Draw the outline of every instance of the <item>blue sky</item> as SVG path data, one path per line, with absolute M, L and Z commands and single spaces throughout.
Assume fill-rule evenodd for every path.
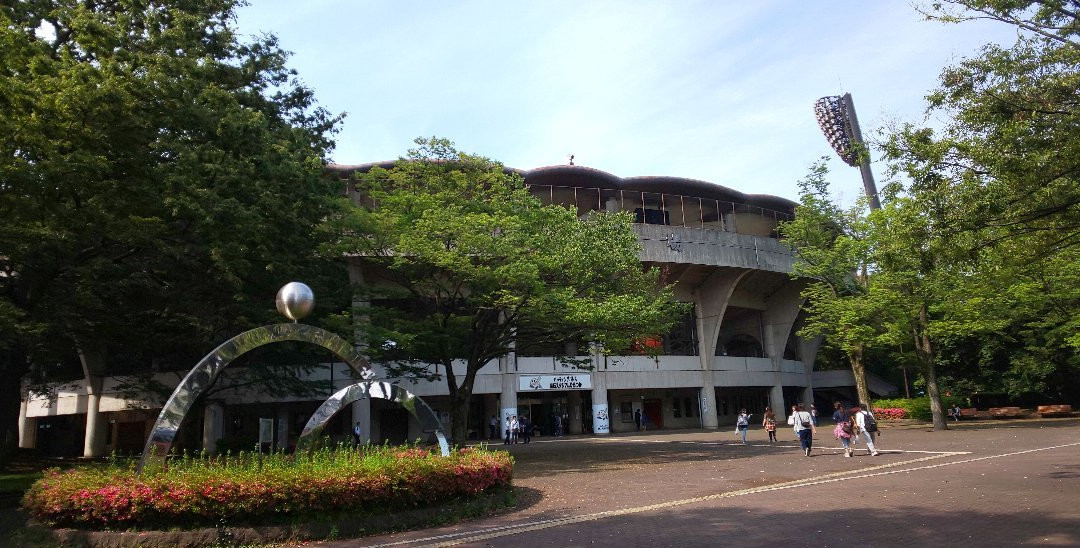
M 986 42 L 1013 42 L 1017 33 L 1006 25 L 984 22 L 949 25 L 924 21 L 908 2 L 826 1 L 590 1 L 584 2 L 436 1 L 256 0 L 238 12 L 240 33 L 272 32 L 293 55 L 291 64 L 327 110 L 348 113 L 332 160 L 348 165 L 401 157 L 414 137 L 436 135 L 454 140 L 460 148 L 524 169 L 563 163 L 572 152 L 576 163 L 622 176 L 663 175 L 703 179 L 745 192 L 773 194 L 797 200 L 797 182 L 815 159 L 829 154 L 835 192 L 846 202 L 862 190 L 858 171 L 837 160 L 816 125 L 812 105 L 819 96 L 852 93 L 865 137 L 899 121 L 923 122 L 924 95 L 935 86 L 941 67 L 973 54 Z M 880 182 L 885 167 L 874 165 Z

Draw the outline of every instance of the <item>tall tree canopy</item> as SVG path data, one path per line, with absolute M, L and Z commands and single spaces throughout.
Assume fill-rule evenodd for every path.
M 952 252 L 948 260 L 966 283 L 965 296 L 979 296 L 983 343 L 979 351 L 964 353 L 984 366 L 971 386 L 1018 395 L 1030 391 L 1062 397 L 1060 381 L 1075 378 L 1080 364 L 1080 305 L 1070 281 L 1080 269 L 1080 129 L 1080 2 L 1055 0 L 960 0 L 934 3 L 922 11 L 930 18 L 959 23 L 971 19 L 991 19 L 1018 27 L 1017 43 L 1007 47 L 988 44 L 979 54 L 942 71 L 940 86 L 928 96 L 928 113 L 948 120 L 940 131 L 910 123 L 894 131 L 885 144 L 886 157 L 904 182 L 904 193 L 932 219 L 931 227 Z M 970 343 L 970 336 L 954 330 L 943 339 L 962 351 Z M 965 317 L 973 318 L 974 307 L 969 307 Z M 1067 383 L 1076 397 L 1076 382 Z
M 2 4 L 0 19 L 0 233 L 0 376 L 18 380 L 33 367 L 41 376 L 79 355 L 83 372 L 89 376 L 150 365 L 186 365 L 214 344 L 243 328 L 270 320 L 272 295 L 282 283 L 301 276 L 320 289 L 320 281 L 306 274 L 322 270 L 315 257 L 315 224 L 328 215 L 341 189 L 323 171 L 338 119 L 316 106 L 312 95 L 286 66 L 287 55 L 271 35 L 244 42 L 233 31 L 235 0 L 141 2 L 133 0 L 34 0 Z M 19 398 L 15 381 L 4 385 L 2 426 L 10 443 Z
M 358 324 L 372 358 L 384 362 L 393 375 L 444 376 L 451 398 L 454 440 L 464 443 L 473 384 L 480 367 L 516 349 L 567 341 L 595 342 L 611 352 L 629 347 L 635 335 L 666 334 L 687 307 L 674 301 L 671 288 L 663 285 L 655 268 L 646 270 L 638 260 L 639 244 L 628 214 L 593 212 L 579 220 L 577 211 L 558 206 L 545 206 L 528 192 L 521 177 L 489 159 L 458 152 L 447 139 L 417 139 L 418 146 L 390 170 L 374 168 L 357 176 L 356 187 L 363 198 L 351 213 L 328 224 L 330 233 L 345 235 L 327 250 L 330 256 L 353 255 L 363 266 L 363 279 L 356 291 L 370 306 L 358 308 Z

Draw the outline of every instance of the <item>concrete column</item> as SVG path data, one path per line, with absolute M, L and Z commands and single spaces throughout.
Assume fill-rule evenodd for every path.
M 582 434 L 582 424 L 583 420 L 582 411 L 582 399 L 581 392 L 577 391 L 571 391 L 568 395 L 568 405 L 569 423 L 567 427 L 568 434 Z
M 360 424 L 360 444 L 371 444 L 372 426 L 372 421 L 371 402 L 370 398 L 365 397 L 354 402 L 351 406 L 352 421 L 349 424 L 349 431 L 350 439 L 353 434 L 353 429 L 358 421 Z
M 211 455 L 216 454 L 218 441 L 222 439 L 224 434 L 224 409 L 221 403 L 213 402 L 208 402 L 205 406 L 203 417 L 202 442 L 202 447 L 204 451 Z
M 105 445 L 107 421 L 100 411 L 100 401 L 102 380 L 99 376 L 90 379 L 87 385 L 88 396 L 87 400 L 86 423 L 83 457 L 100 457 L 105 455 Z
M 803 389 L 801 398 L 801 402 L 805 405 L 807 411 L 809 411 L 809 407 L 814 401 L 813 392 L 813 388 L 810 382 L 809 375 L 807 375 L 807 386 Z
M 19 429 L 18 448 L 33 449 L 36 444 L 37 419 L 28 417 L 27 414 L 27 408 L 28 404 L 25 398 L 20 402 L 19 419 Z M 26 398 L 30 398 L 27 394 Z
M 718 429 L 717 407 L 715 389 L 712 371 L 707 370 L 702 372 L 702 385 L 699 405 L 701 409 L 701 417 L 702 427 L 706 429 Z
M 775 414 L 778 422 L 786 420 L 786 406 L 784 405 L 783 390 L 783 384 L 776 384 L 771 388 L 769 396 L 770 406 Z
M 511 416 L 517 415 L 518 411 L 517 400 L 517 375 L 509 372 L 502 375 L 502 390 L 500 399 L 502 407 L 500 417 L 500 436 L 505 434 L 505 427 L 506 419 Z
M 592 411 L 593 433 L 596 435 L 605 436 L 610 435 L 610 411 L 608 403 L 608 396 L 606 382 L 606 373 L 600 373 L 598 372 L 593 374 L 593 388 L 591 393 L 592 405 Z

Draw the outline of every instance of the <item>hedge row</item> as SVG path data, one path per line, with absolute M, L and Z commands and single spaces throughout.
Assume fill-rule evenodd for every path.
M 293 456 L 278 454 L 260 456 L 245 454 L 214 459 L 183 459 L 170 462 L 168 468 L 151 469 L 136 475 L 132 464 L 85 466 L 64 471 L 52 470 L 32 486 L 23 499 L 23 507 L 33 516 L 53 526 L 75 526 L 95 529 L 142 528 L 217 525 L 223 523 L 283 523 L 298 517 L 363 512 L 382 512 L 433 505 L 478 494 L 511 481 L 514 460 L 507 452 L 470 449 L 457 450 L 447 457 L 419 448 L 376 447 L 359 450 L 340 448 Z
M 930 398 L 927 396 L 916 398 L 901 398 L 876 400 L 872 403 L 876 417 L 878 409 L 901 409 L 906 412 L 906 416 L 902 417 L 886 417 L 889 418 L 907 418 L 924 421 L 928 421 L 932 420 L 932 415 L 930 407 Z M 943 412 L 953 405 L 961 403 L 962 398 L 946 396 L 942 398 Z

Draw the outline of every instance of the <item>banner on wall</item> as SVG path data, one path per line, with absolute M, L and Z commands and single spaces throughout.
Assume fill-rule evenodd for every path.
M 544 391 L 567 390 L 592 390 L 591 377 L 589 374 L 568 374 L 566 375 L 523 375 L 519 377 L 519 391 Z
M 610 421 L 607 404 L 595 404 L 592 406 L 593 418 L 593 433 L 598 434 L 610 434 Z

